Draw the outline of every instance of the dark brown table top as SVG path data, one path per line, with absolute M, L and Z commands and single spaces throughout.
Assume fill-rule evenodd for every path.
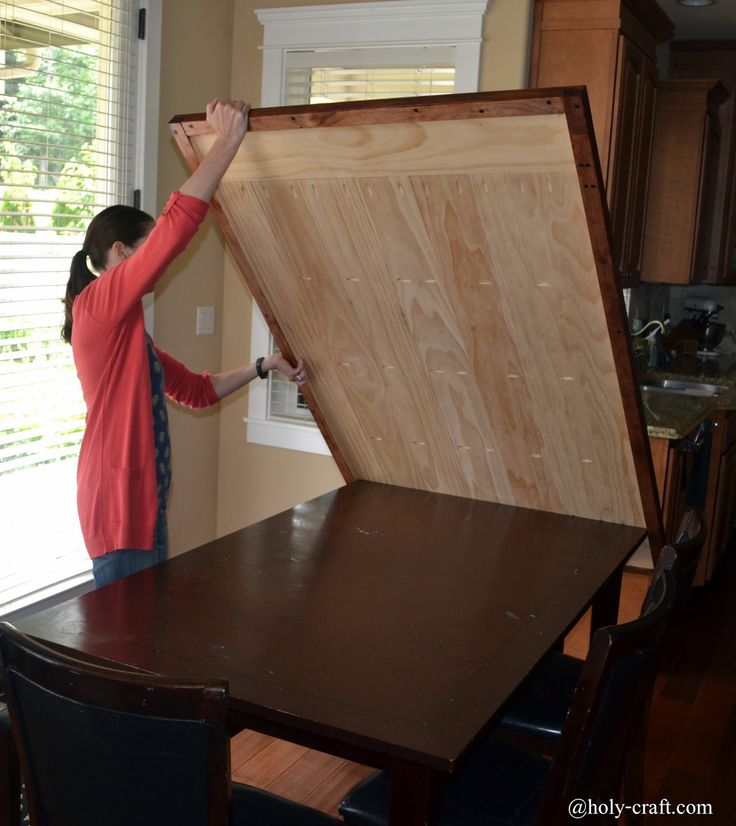
M 162 565 L 28 617 L 18 625 L 28 633 L 75 650 L 152 672 L 229 677 L 233 712 L 240 723 L 305 743 L 314 735 L 337 754 L 358 754 L 375 766 L 397 757 L 444 772 L 451 771 L 457 759 L 556 641 L 575 622 L 610 575 L 618 570 L 645 536 L 642 529 L 364 482 L 356 482 L 175 558 Z

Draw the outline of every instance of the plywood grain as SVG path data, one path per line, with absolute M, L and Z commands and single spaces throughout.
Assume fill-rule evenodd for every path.
M 484 119 L 355 125 L 251 133 L 231 166 L 228 177 L 237 180 L 279 179 L 290 180 L 309 180 L 329 178 L 359 178 L 399 174 L 482 173 L 496 167 L 505 171 L 544 169 L 569 166 L 571 158 L 567 126 L 564 114 L 543 116 L 525 116 Z M 197 151 L 205 153 L 214 140 L 214 135 L 204 133 L 196 138 Z M 437 159 L 442 158 L 442 166 L 438 168 Z
M 633 525 L 644 525 L 641 492 L 631 445 L 632 414 L 622 401 L 620 353 L 615 356 L 598 271 L 601 256 L 594 251 L 566 116 L 552 113 L 499 118 L 337 126 L 250 133 L 217 192 L 220 207 L 245 263 L 245 275 L 267 316 L 277 321 L 278 336 L 309 363 L 311 399 L 352 477 Z M 212 137 L 200 128 L 188 138 L 199 156 L 208 150 Z

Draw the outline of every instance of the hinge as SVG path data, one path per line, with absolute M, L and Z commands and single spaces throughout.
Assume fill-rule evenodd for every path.
M 146 8 L 140 8 L 138 14 L 138 40 L 145 40 L 146 36 Z
M 133 204 L 134 208 L 139 209 L 141 208 L 141 189 L 135 189 L 133 193 Z

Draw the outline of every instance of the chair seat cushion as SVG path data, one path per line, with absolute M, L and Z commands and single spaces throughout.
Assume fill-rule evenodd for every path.
M 578 682 L 583 664 L 582 660 L 558 652 L 554 652 L 545 658 L 526 685 L 499 722 L 499 728 L 522 734 L 554 740 L 558 739 L 571 704 L 573 695 Z
M 243 784 L 233 783 L 230 813 L 230 826 L 340 826 L 340 821 L 316 810 L 275 795 L 261 789 Z
M 489 737 L 478 745 L 456 774 L 449 778 L 444 789 L 441 806 L 440 826 L 526 826 L 534 822 L 542 790 L 548 773 L 549 761 L 539 755 L 516 748 L 495 737 Z M 376 772 L 357 785 L 340 805 L 339 811 L 347 823 L 353 826 L 387 826 L 390 792 L 390 778 L 385 772 Z

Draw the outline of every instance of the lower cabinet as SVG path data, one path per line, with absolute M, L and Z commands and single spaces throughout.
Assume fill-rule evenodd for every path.
M 708 533 L 695 579 L 695 585 L 702 585 L 710 580 L 736 529 L 736 411 L 719 411 L 711 416 L 680 441 L 651 437 L 650 444 L 662 509 L 666 542 L 674 540 L 682 517 L 688 508 L 695 507 L 701 510 L 705 517 Z
M 707 582 L 712 576 L 716 566 L 733 536 L 736 525 L 736 412 L 718 413 L 714 418 L 717 427 L 714 432 L 713 449 L 705 509 L 705 515 L 709 529 L 709 533 L 704 550 L 703 557 L 696 576 L 696 584 Z

